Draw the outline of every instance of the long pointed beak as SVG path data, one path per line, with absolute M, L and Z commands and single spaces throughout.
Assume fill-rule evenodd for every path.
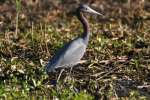
M 90 8 L 88 8 L 88 12 L 91 13 L 96 14 L 101 16 L 105 16 L 104 15 Z

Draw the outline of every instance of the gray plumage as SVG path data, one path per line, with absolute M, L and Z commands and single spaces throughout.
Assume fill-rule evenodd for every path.
M 87 5 L 82 5 L 83 4 L 79 5 L 79 6 L 76 11 L 76 15 L 77 17 L 81 22 L 82 23 L 84 32 L 83 33 L 81 37 L 76 38 L 65 45 L 59 50 L 57 52 L 48 63 L 46 66 L 46 69 L 47 73 L 54 71 L 56 71 L 54 70 L 61 67 L 63 68 L 67 67 L 71 67 L 79 63 L 84 54 L 86 50 L 86 48 L 88 44 L 90 32 L 89 29 L 89 25 L 86 19 L 83 15 L 82 13 L 85 12 L 101 15 L 101 14 L 88 7 Z

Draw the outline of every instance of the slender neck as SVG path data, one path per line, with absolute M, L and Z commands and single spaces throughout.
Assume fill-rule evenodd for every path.
M 90 34 L 89 25 L 87 20 L 80 11 L 77 11 L 77 16 L 78 18 L 81 22 L 83 26 L 83 33 L 81 37 L 84 39 L 85 43 L 88 43 Z

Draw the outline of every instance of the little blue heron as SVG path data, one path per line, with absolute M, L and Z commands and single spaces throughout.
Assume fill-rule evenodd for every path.
M 88 46 L 89 37 L 90 33 L 89 24 L 87 20 L 84 16 L 83 13 L 85 12 L 93 14 L 101 15 L 103 15 L 99 13 L 92 9 L 86 5 L 84 4 L 80 4 L 78 8 L 77 8 L 75 13 L 77 17 L 81 22 L 83 26 L 83 30 L 84 30 L 82 35 L 80 36 L 82 37 L 78 37 L 74 39 L 65 45 L 55 53 L 57 54 L 53 56 L 48 63 L 45 68 L 46 68 L 47 73 L 54 72 L 55 70 L 56 69 L 61 67 L 63 69 L 67 67 L 71 67 L 72 68 L 73 66 L 78 64 L 79 62 L 80 64 L 81 59 L 83 56 L 86 50 L 87 44 Z

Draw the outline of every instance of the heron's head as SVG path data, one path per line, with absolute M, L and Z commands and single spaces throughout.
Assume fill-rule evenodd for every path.
M 87 5 L 83 4 L 80 4 L 78 10 L 81 12 L 85 12 L 93 14 L 95 14 L 103 16 L 102 14 L 94 10 Z

